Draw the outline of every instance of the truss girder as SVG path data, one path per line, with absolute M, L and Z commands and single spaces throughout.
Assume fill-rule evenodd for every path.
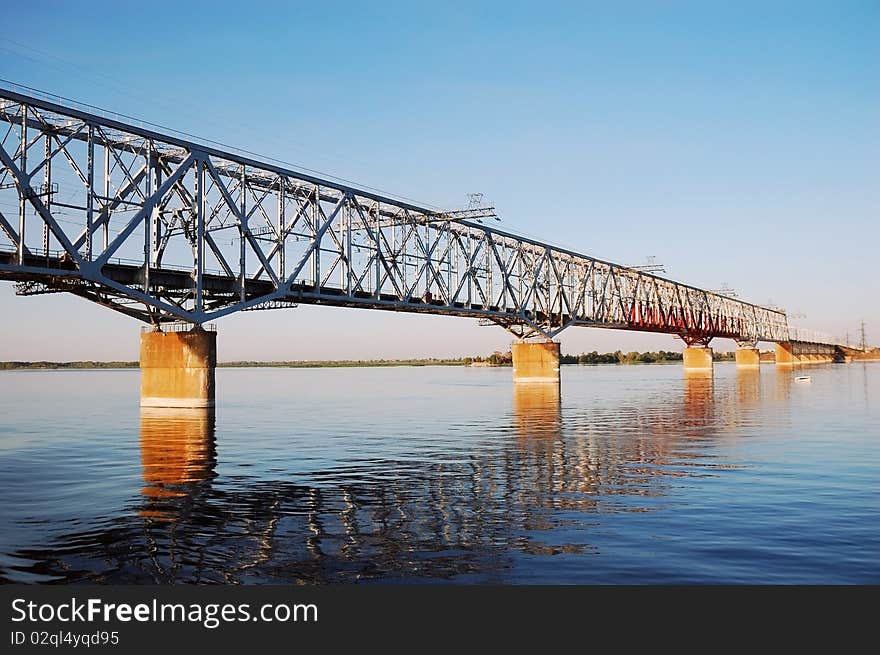
M 553 337 L 569 326 L 604 327 L 679 334 L 690 339 L 729 337 L 744 341 L 784 341 L 790 338 L 785 314 L 465 220 L 452 220 L 436 211 L 215 148 L 13 92 L 0 90 L 0 189 L 0 278 L 38 282 L 48 289 L 72 292 L 150 322 L 182 320 L 200 324 L 240 310 L 309 303 L 477 317 L 503 326 L 520 336 Z

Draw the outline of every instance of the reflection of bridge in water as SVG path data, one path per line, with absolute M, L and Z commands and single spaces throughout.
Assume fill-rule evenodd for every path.
M 722 474 L 727 464 L 711 456 L 711 447 L 721 439 L 734 438 L 750 425 L 750 411 L 763 398 L 786 400 L 791 376 L 761 377 L 754 371 L 739 371 L 736 379 L 686 378 L 679 392 L 632 399 L 619 405 L 566 410 L 547 385 L 516 385 L 507 437 L 497 450 L 477 451 L 455 462 L 371 461 L 350 468 L 361 482 L 341 483 L 332 471 L 312 471 L 303 483 L 273 479 L 217 477 L 214 414 L 209 410 L 190 410 L 172 415 L 145 408 L 141 417 L 142 480 L 139 500 L 113 528 L 67 534 L 44 547 L 22 550 L 14 555 L 33 564 L 21 570 L 67 581 L 126 582 L 309 582 L 435 578 L 502 580 L 514 557 L 563 553 L 588 555 L 596 550 L 590 532 L 610 514 L 650 511 L 686 477 Z M 566 544 L 541 538 L 563 525 L 572 526 Z

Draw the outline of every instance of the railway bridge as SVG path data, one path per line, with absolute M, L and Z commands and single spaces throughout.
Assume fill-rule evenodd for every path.
M 687 371 L 712 372 L 712 338 L 733 338 L 738 344 L 737 365 L 759 366 L 758 341 L 776 343 L 778 366 L 833 360 L 841 343 L 828 335 L 792 328 L 785 313 L 505 231 L 481 221 L 495 217 L 491 206 L 441 212 L 332 179 L 324 179 L 254 155 L 28 89 L 0 88 L 0 279 L 15 282 L 18 295 L 70 293 L 145 322 L 141 336 L 142 406 L 195 407 L 213 406 L 217 335 L 211 323 L 234 312 L 291 308 L 304 304 L 460 316 L 502 326 L 516 337 L 512 346 L 514 381 L 559 384 L 559 333 L 570 327 L 608 328 L 673 334 L 685 340 L 684 366 Z

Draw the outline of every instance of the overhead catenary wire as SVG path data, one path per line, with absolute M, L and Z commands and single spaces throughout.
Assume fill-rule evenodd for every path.
M 0 77 L 0 83 L 25 90 L 46 100 L 68 103 L 108 118 L 123 119 L 141 127 L 148 127 L 192 140 L 203 145 L 208 145 L 221 149 L 277 164 L 347 185 L 352 186 L 438 211 L 445 211 L 441 207 L 419 200 L 397 194 L 352 180 L 307 167 L 303 165 L 249 150 L 187 132 L 174 129 L 167 126 L 103 108 L 98 106 L 55 94 Z

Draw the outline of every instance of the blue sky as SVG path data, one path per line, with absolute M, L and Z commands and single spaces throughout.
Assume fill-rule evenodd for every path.
M 0 34 L 0 77 L 241 147 L 437 206 L 462 207 L 467 192 L 480 191 L 496 206 L 506 228 L 617 262 L 635 264 L 654 254 L 672 278 L 712 289 L 727 283 L 746 300 L 783 305 L 809 327 L 842 334 L 865 319 L 874 341 L 880 341 L 880 285 L 875 267 L 880 249 L 880 2 L 772 3 L 290 3 L 58 3 L 6 2 Z M 464 355 L 506 348 L 511 338 L 500 328 L 478 327 L 474 321 L 302 306 L 295 310 L 230 316 L 219 324 L 221 359 L 388 357 Z M 10 284 L 0 282 L 1 359 L 137 358 L 137 324 L 73 297 L 15 298 Z M 671 337 L 573 328 L 562 334 L 563 351 L 679 348 Z

